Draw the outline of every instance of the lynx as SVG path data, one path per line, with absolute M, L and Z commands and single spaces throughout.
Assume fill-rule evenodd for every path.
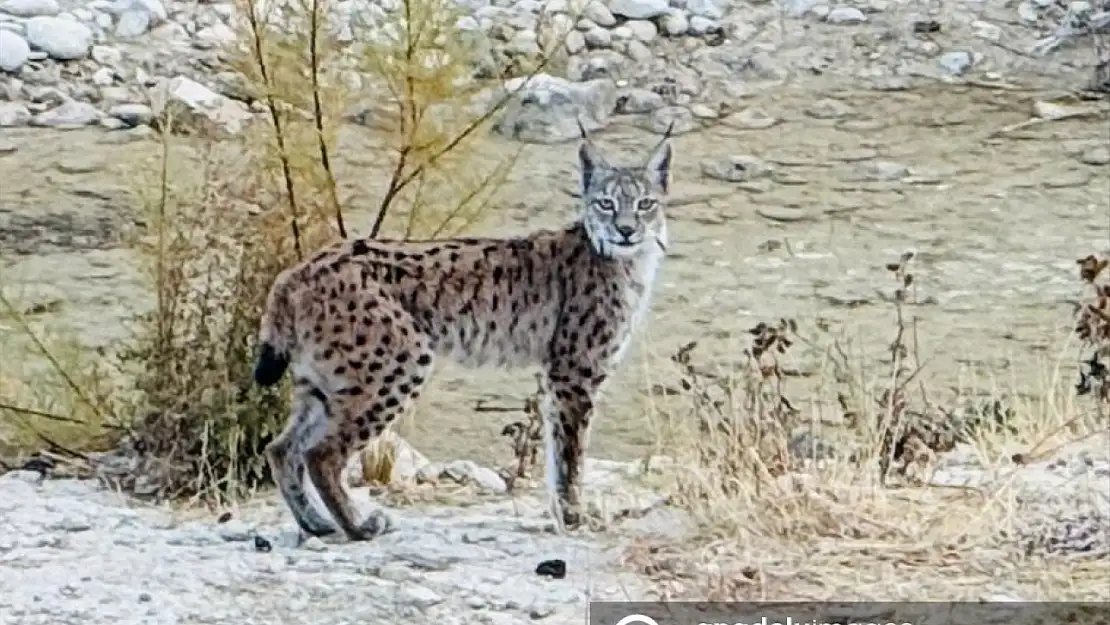
M 669 189 L 672 152 L 668 132 L 640 166 L 612 166 L 584 132 L 579 149 L 581 204 L 579 217 L 566 227 L 513 238 L 463 238 L 422 241 L 350 239 L 325 248 L 306 261 L 279 274 L 269 292 L 259 330 L 260 348 L 253 375 L 260 386 L 275 386 L 289 368 L 293 379 L 293 406 L 287 427 L 265 452 L 282 495 L 300 528 L 309 535 L 322 536 L 341 530 L 351 540 L 369 540 L 386 529 L 389 520 L 378 511 L 360 521 L 339 478 L 347 459 L 380 434 L 424 388 L 437 358 L 448 358 L 466 367 L 542 367 L 546 482 L 556 526 L 572 529 L 582 522 L 579 490 L 584 450 L 599 391 L 623 358 L 633 332 L 645 315 L 667 243 L 664 204 Z M 315 508 L 307 497 L 304 481 L 306 473 L 328 514 Z

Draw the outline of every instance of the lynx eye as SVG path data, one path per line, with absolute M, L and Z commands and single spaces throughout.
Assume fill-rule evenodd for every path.
M 647 212 L 653 210 L 657 207 L 658 203 L 655 199 L 649 198 L 643 198 L 638 201 L 637 206 L 637 210 L 641 212 Z
M 604 212 L 614 212 L 616 208 L 615 204 L 613 200 L 608 198 L 600 198 L 595 201 L 595 207 L 600 210 Z

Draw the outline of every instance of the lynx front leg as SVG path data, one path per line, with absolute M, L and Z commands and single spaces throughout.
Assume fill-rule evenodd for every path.
M 546 466 L 545 474 L 553 515 L 557 524 L 563 529 L 572 529 L 581 525 L 583 512 L 580 491 L 584 457 L 598 384 L 583 380 L 570 380 L 563 376 L 549 374 L 546 385 L 547 397 L 543 411 Z

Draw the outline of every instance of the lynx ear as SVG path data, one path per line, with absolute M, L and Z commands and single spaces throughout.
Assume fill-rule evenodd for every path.
M 599 169 L 608 169 L 609 165 L 606 160 L 600 153 L 596 146 L 586 137 L 584 128 L 582 129 L 583 139 L 578 151 L 578 156 L 580 171 L 580 182 L 582 196 L 586 195 Z M 579 125 L 581 129 L 581 123 Z
M 663 140 L 654 148 L 645 165 L 645 176 L 665 194 L 669 193 L 670 170 L 672 155 L 672 149 L 669 140 L 669 136 L 664 136 Z

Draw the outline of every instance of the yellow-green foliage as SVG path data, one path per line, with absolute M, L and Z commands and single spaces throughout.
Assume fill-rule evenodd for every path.
M 39 315 L 50 313 L 49 306 L 24 306 L 16 290 L 19 285 L 14 276 L 3 275 L 5 292 L 0 294 L 0 342 L 3 346 L 4 357 L 0 362 L 0 456 L 16 455 L 19 451 L 44 449 L 64 455 L 71 455 L 77 451 L 104 450 L 113 444 L 122 425 L 113 401 L 114 371 L 96 354 L 82 349 L 73 337 L 38 323 Z

